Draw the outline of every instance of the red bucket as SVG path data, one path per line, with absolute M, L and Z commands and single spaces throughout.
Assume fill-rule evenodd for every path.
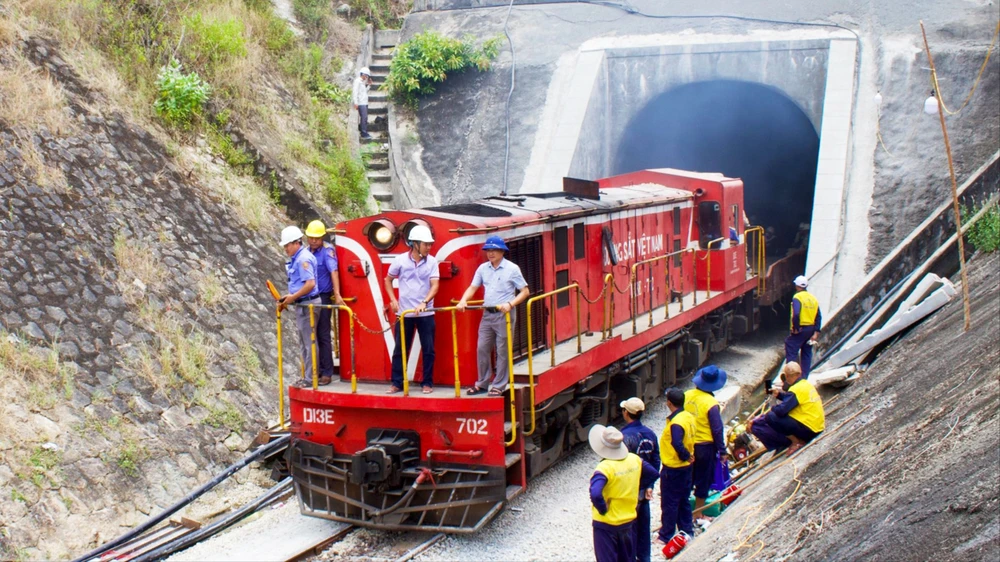
M 662 549 L 662 553 L 667 559 L 671 559 L 679 553 L 686 545 L 690 537 L 685 532 L 680 531 L 671 538 Z
M 723 505 L 727 506 L 740 496 L 743 490 L 734 484 L 730 486 L 723 492 L 721 501 Z

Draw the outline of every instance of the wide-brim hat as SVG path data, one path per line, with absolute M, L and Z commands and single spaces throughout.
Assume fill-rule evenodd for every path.
M 596 424 L 590 429 L 589 436 L 589 443 L 594 452 L 603 458 L 614 460 L 620 460 L 626 458 L 628 454 L 628 450 L 623 442 L 623 436 L 617 428 Z
M 714 365 L 709 365 L 699 370 L 693 378 L 693 382 L 696 388 L 706 392 L 714 392 L 725 386 L 727 379 L 727 374 L 724 370 L 720 369 Z

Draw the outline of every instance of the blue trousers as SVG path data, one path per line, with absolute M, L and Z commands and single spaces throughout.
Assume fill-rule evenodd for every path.
M 333 310 L 324 308 L 317 311 L 316 324 L 319 376 L 334 377 L 334 368 L 332 338 L 332 316 Z M 320 293 L 320 298 L 321 304 L 328 305 L 333 304 L 332 293 Z
M 594 521 L 593 526 L 594 549 L 597 562 L 635 562 L 635 546 L 633 534 L 634 521 L 615 526 Z
M 662 525 L 658 533 L 659 540 L 667 542 L 674 536 L 676 528 L 692 536 L 694 535 L 692 511 L 689 498 L 692 490 L 692 465 L 681 468 L 674 468 L 662 467 L 660 475 L 661 510 L 661 521 Z
M 811 367 L 812 355 L 812 346 L 807 343 L 815 333 L 815 328 L 812 326 L 801 327 L 798 334 L 789 334 L 785 341 L 785 348 L 786 362 L 798 362 L 802 371 L 802 378 L 807 379 Z
M 391 378 L 392 384 L 398 388 L 403 388 L 402 352 L 399 335 L 399 325 L 404 325 L 406 347 L 412 346 L 414 331 L 415 330 L 420 339 L 422 355 L 423 376 L 421 385 L 427 387 L 433 387 L 433 371 L 435 355 L 434 348 L 435 322 L 433 316 L 405 318 L 403 323 L 397 323 L 394 332 L 396 344 L 394 349 L 392 359 Z
M 709 495 L 709 491 L 714 482 L 715 468 L 715 461 L 717 457 L 717 450 L 714 443 L 710 442 L 708 443 L 696 443 L 694 446 L 694 460 L 692 476 L 693 480 L 694 494 L 696 498 L 706 499 Z
M 635 547 L 634 547 L 636 562 L 650 562 L 651 558 L 651 543 L 650 502 L 644 499 L 640 499 L 637 505 L 637 516 L 634 522 L 634 527 L 633 531 Z M 644 494 L 645 490 L 639 492 Z
M 800 422 L 790 417 L 764 416 L 754 421 L 751 428 L 751 433 L 759 439 L 768 450 L 781 450 L 791 445 L 791 440 L 787 437 L 791 434 L 807 443 L 818 435 Z

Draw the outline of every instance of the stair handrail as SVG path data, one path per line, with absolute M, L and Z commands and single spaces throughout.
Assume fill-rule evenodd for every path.
M 533 435 L 536 427 L 535 390 L 532 343 L 532 305 L 536 302 L 543 299 L 552 299 L 550 319 L 550 338 L 549 342 L 550 362 L 550 367 L 554 367 L 557 342 L 556 329 L 556 309 L 554 298 L 559 294 L 573 290 L 576 290 L 576 321 L 577 343 L 577 354 L 582 353 L 581 313 L 580 298 L 580 286 L 575 282 L 565 286 L 527 299 L 527 325 L 528 355 L 527 359 L 529 382 L 529 398 L 531 414 L 531 430 L 523 432 L 525 436 Z

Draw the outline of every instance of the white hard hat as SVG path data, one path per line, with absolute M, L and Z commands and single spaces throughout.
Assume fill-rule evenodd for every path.
M 370 71 L 368 67 L 362 67 L 359 71 L 359 75 L 369 75 L 370 77 Z
M 283 247 L 290 243 L 297 241 L 300 241 L 303 236 L 302 231 L 296 226 L 288 226 L 282 230 L 280 245 Z
M 413 226 L 408 235 L 408 240 L 411 242 L 420 242 L 433 243 L 434 241 L 432 234 L 429 228 L 423 225 L 417 225 Z
M 793 282 L 796 287 L 803 288 L 807 288 L 808 284 L 808 280 L 805 276 L 801 275 L 795 278 Z

